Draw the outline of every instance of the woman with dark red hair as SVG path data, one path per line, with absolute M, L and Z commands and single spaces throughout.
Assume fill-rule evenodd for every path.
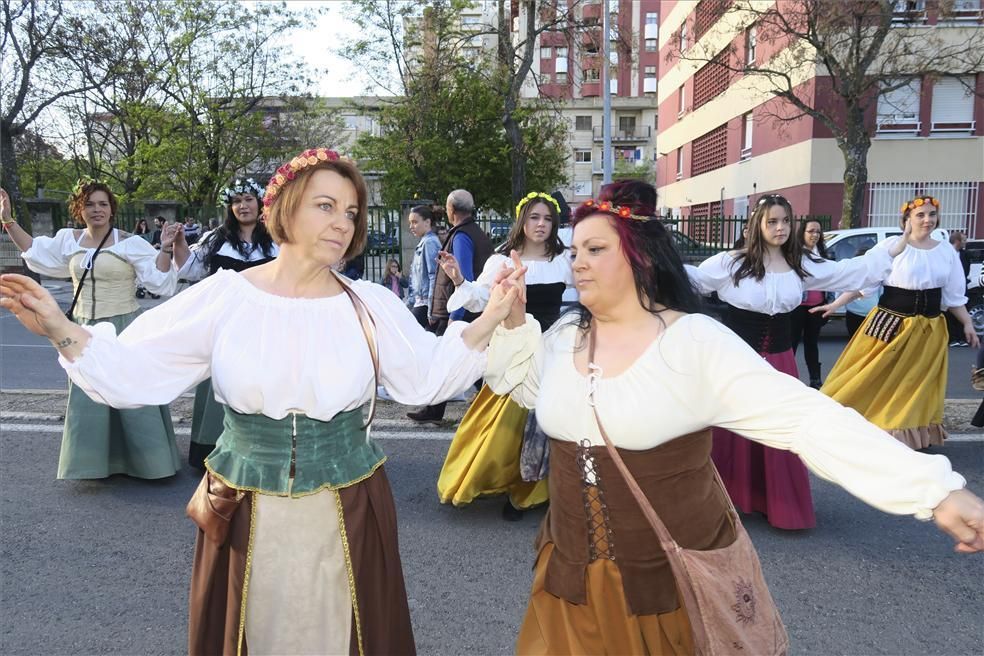
M 663 225 L 654 217 L 655 191 L 643 182 L 628 182 L 607 187 L 600 200 L 586 202 L 575 213 L 572 250 L 574 275 L 581 302 L 541 338 L 532 339 L 521 308 L 515 306 L 490 343 L 486 379 L 496 393 L 508 393 L 522 406 L 535 409 L 542 429 L 550 438 L 550 506 L 541 529 L 531 597 L 515 650 L 520 654 L 606 653 L 693 654 L 694 646 L 687 612 L 680 605 L 672 571 L 635 498 L 629 492 L 602 439 L 595 413 L 645 495 L 682 548 L 705 550 L 728 546 L 735 538 L 727 497 L 717 484 L 711 459 L 711 426 L 722 426 L 760 444 L 796 453 L 815 472 L 883 511 L 935 519 L 942 529 L 957 537 L 962 552 L 984 550 L 984 502 L 962 488 L 965 482 L 944 457 L 919 454 L 903 446 L 858 415 L 773 368 L 740 337 L 700 312 L 701 302 Z M 513 326 L 522 327 L 529 343 L 516 355 Z

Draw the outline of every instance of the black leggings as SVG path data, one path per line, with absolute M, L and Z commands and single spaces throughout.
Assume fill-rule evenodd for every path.
M 819 314 L 810 314 L 811 307 L 801 305 L 794 310 L 791 315 L 791 329 L 792 347 L 795 354 L 801 339 L 804 347 L 804 356 L 811 380 L 819 380 L 821 376 L 821 364 L 819 360 L 819 353 L 818 340 L 821 328 L 828 321 Z

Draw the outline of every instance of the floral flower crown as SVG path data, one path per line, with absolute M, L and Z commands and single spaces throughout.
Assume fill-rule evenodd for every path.
M 593 199 L 588 199 L 582 203 L 581 207 L 595 208 L 600 212 L 609 213 L 624 219 L 631 219 L 641 221 L 647 221 L 655 219 L 657 217 L 634 214 L 630 207 L 615 205 L 608 201 L 603 201 L 599 202 Z
M 518 220 L 524 207 L 531 201 L 535 199 L 539 199 L 552 205 L 555 209 L 558 216 L 560 215 L 561 211 L 558 201 L 549 194 L 542 192 L 531 192 L 520 200 L 515 209 L 516 214 L 515 215 L 517 220 Z
M 920 207 L 927 203 L 931 204 L 935 207 L 938 208 L 940 204 L 938 200 L 930 196 L 925 196 L 917 198 L 902 205 L 901 210 L 903 214 L 907 211 Z
M 279 167 L 270 179 L 263 197 L 263 206 L 269 208 L 273 203 L 283 186 L 296 178 L 298 173 L 305 168 L 327 161 L 338 161 L 343 159 L 336 151 L 324 148 L 307 149 L 286 163 Z
M 252 178 L 242 179 L 237 178 L 230 187 L 225 188 L 220 192 L 224 205 L 231 205 L 234 196 L 248 193 L 253 195 L 260 199 L 264 197 L 265 191 L 263 187 Z

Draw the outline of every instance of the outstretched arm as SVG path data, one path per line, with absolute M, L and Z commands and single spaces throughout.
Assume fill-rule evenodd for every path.
M 33 237 L 29 234 L 12 218 L 10 198 L 6 191 L 0 188 L 0 220 L 11 239 L 22 253 L 30 249 L 33 243 Z

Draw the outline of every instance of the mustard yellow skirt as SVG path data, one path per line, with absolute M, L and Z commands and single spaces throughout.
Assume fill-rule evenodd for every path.
M 615 563 L 607 559 L 598 559 L 588 566 L 586 572 L 586 604 L 575 604 L 553 595 L 544 589 L 547 567 L 554 545 L 547 542 L 539 555 L 535 569 L 534 580 L 527 610 L 517 639 L 516 654 L 523 656 L 570 654 L 603 654 L 669 656 L 688 655 L 694 652 L 690 623 L 685 610 L 681 608 L 668 613 L 649 615 L 632 615 L 625 599 L 620 571 Z
M 438 480 L 438 492 L 441 503 L 463 506 L 482 496 L 507 494 L 514 507 L 524 509 L 545 503 L 548 498 L 547 478 L 533 483 L 523 481 L 520 474 L 520 453 L 528 412 L 506 396 L 497 396 L 487 386 L 483 386 L 463 418 L 451 444 Z
M 948 434 L 942 425 L 947 377 L 948 355 L 948 331 L 944 315 L 931 318 L 920 316 L 904 318 L 898 333 L 888 343 L 864 333 L 879 308 L 875 308 L 867 317 L 839 358 L 821 390 L 837 402 L 856 410 L 871 422 L 895 436 L 900 441 L 915 449 L 942 444 Z

